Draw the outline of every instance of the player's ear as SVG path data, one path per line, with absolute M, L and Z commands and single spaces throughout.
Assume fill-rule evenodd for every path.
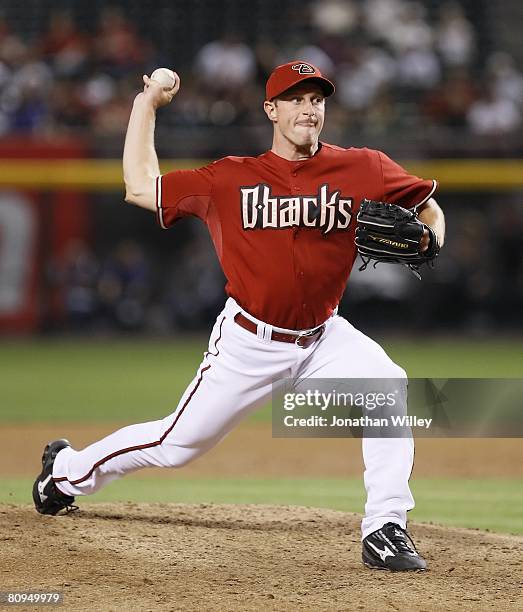
M 275 100 L 271 101 L 266 100 L 265 102 L 264 100 L 264 109 L 269 119 L 274 123 L 277 119 L 277 111 L 276 109 L 277 105 Z

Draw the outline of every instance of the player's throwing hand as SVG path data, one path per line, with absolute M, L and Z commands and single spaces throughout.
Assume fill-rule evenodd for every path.
M 154 109 L 156 109 L 169 104 L 177 93 L 180 87 L 180 77 L 174 72 L 175 78 L 174 86 L 170 89 L 165 89 L 158 81 L 151 79 L 148 75 L 143 75 L 144 89 L 143 94 L 139 94 L 149 99 Z

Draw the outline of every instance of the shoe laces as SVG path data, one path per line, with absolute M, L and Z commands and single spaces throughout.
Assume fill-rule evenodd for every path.
M 384 534 L 397 549 L 400 552 L 417 553 L 414 543 L 406 531 L 401 528 L 400 526 L 394 523 L 387 523 L 382 529 Z

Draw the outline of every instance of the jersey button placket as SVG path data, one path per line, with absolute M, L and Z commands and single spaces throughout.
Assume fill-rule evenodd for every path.
M 290 183 L 290 189 L 291 193 L 298 193 L 302 190 L 299 186 L 295 184 L 293 180 L 291 180 Z M 292 232 L 292 236 L 295 240 L 299 231 L 299 227 L 294 227 Z M 298 171 L 294 170 L 291 173 L 292 178 L 297 176 L 297 172 Z
M 295 183 L 291 178 L 290 185 L 291 189 L 291 193 L 295 193 L 299 194 L 302 190 L 300 186 L 295 184 Z M 300 269 L 296 274 L 297 281 L 301 283 L 304 278 L 304 272 Z M 294 240 L 298 237 L 300 228 L 295 226 L 293 229 L 293 238 Z M 296 178 L 298 174 L 297 169 L 296 169 L 291 172 L 291 177 Z M 309 306 L 305 303 L 302 303 L 302 310 L 306 310 Z

